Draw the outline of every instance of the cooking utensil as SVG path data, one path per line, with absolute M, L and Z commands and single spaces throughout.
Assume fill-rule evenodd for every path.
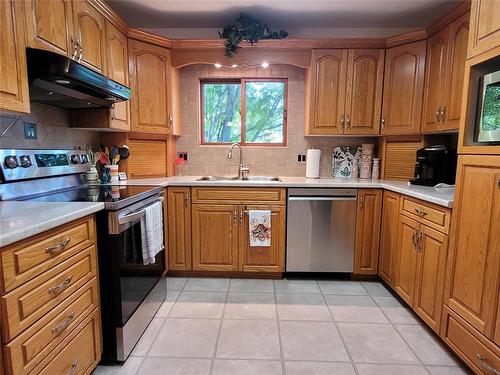
M 109 160 L 106 154 L 107 153 L 101 153 L 100 156 L 99 160 L 102 165 L 106 165 L 109 164 Z
M 98 151 L 94 153 L 93 162 L 94 165 L 100 160 L 101 156 L 102 153 Z
M 130 151 L 127 145 L 123 145 L 123 146 L 118 148 L 118 152 L 121 160 L 127 159 L 130 155 Z
M 108 147 L 106 145 L 105 147 L 105 151 L 104 151 L 109 162 L 110 161 L 111 161 L 110 155 L 110 151 Z
M 109 157 L 112 164 L 116 164 L 115 161 L 115 159 L 118 153 L 117 147 L 116 146 L 112 146 L 110 149 L 110 152 Z

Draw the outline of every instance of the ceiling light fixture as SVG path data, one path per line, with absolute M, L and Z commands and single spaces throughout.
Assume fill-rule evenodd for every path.
M 239 67 L 238 66 L 237 64 L 234 64 L 230 67 L 235 68 Z
M 268 62 L 264 62 L 260 65 L 264 68 L 268 68 L 269 67 L 269 63 Z
M 215 63 L 214 65 L 216 69 L 218 69 L 222 67 L 223 66 L 219 63 Z
M 239 68 L 246 68 L 250 69 L 257 68 L 262 68 L 266 69 L 271 65 L 267 62 L 263 62 L 260 64 L 253 65 L 245 64 L 239 64 L 225 65 L 220 63 L 216 63 L 212 65 L 217 69 L 224 68 L 230 69 L 230 68 L 234 69 Z

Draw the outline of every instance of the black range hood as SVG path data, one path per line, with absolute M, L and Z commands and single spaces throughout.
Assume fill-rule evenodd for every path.
M 65 56 L 52 52 L 39 49 L 26 48 L 27 58 L 30 100 L 35 102 L 68 109 L 87 108 L 109 108 L 113 103 L 130 99 L 132 89 L 110 79 Z

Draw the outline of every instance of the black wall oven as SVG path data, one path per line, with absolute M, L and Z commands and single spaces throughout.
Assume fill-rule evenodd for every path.
M 142 260 L 141 219 L 145 214 L 145 207 L 163 200 L 162 194 L 157 194 L 117 211 L 101 211 L 97 217 L 98 247 L 103 340 L 103 350 L 102 363 L 113 363 L 122 362 L 126 360 L 157 311 L 166 296 L 165 262 L 163 250 L 157 254 L 153 264 L 144 265 Z

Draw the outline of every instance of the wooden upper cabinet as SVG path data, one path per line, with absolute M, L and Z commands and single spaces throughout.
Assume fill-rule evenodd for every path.
M 120 32 L 117 28 L 108 21 L 106 21 L 106 56 L 107 76 L 116 81 L 126 86 L 130 85 L 129 81 L 128 64 L 128 42 L 126 36 Z M 130 101 L 126 101 L 115 103 L 111 109 L 111 116 L 110 127 L 115 129 L 126 130 L 130 130 Z
M 443 113 L 443 123 L 440 129 L 447 130 L 458 129 L 461 112 L 461 107 L 463 90 L 465 66 L 467 54 L 467 44 L 469 32 L 469 13 L 466 13 L 449 25 L 448 63 L 447 65 L 446 86 Z
M 170 55 L 167 49 L 134 40 L 129 39 L 128 49 L 129 55 L 129 64 L 130 82 L 132 90 L 131 109 L 131 127 L 133 131 L 168 134 L 170 125 L 168 110 L 168 76 Z
M 397 247 L 397 233 L 398 229 L 399 207 L 399 194 L 389 191 L 383 191 L 383 198 L 381 224 L 380 248 L 378 274 L 386 283 L 392 286 L 394 278 L 394 266 Z
M 424 120 L 422 124 L 422 132 L 431 132 L 458 129 L 460 120 L 465 66 L 467 51 L 467 43 L 469 32 L 469 13 L 466 13 L 447 26 L 428 40 L 427 61 L 426 80 L 424 98 Z
M 381 124 L 381 134 L 388 135 L 415 134 L 420 132 L 425 67 L 426 49 L 426 41 L 420 41 L 387 49 L 386 53 L 383 95 L 382 117 Z
M 497 316 L 497 302 L 499 297 L 500 283 L 500 232 L 499 228 L 500 208 L 500 156 L 477 156 L 459 156 L 454 208 L 452 215 L 452 236 L 447 264 L 446 279 L 446 291 L 444 302 L 454 311 L 485 336 L 493 340 Z
M 345 134 L 361 134 L 365 135 L 374 134 L 379 134 L 380 126 L 380 120 L 384 67 L 385 51 L 373 49 L 351 49 L 348 53 L 347 83 L 346 87 L 345 124 Z
M 439 329 L 441 320 L 441 314 L 443 302 L 443 292 L 447 252 L 448 248 L 448 236 L 426 226 L 420 226 L 421 234 L 418 240 L 418 262 L 416 274 L 416 283 L 415 298 L 413 303 L 413 307 L 416 312 L 435 332 L 439 333 Z
M 238 271 L 238 244 L 239 230 L 238 205 L 222 205 L 192 204 L 192 228 L 193 270 L 210 271 Z
M 358 274 L 363 274 L 376 275 L 378 268 L 379 245 L 382 199 L 382 190 L 376 189 L 359 189 L 357 199 L 356 233 L 354 263 L 354 269 L 353 273 Z
M 25 5 L 26 23 L 28 34 L 28 46 L 35 48 L 39 48 L 53 51 L 66 56 L 71 57 L 76 53 L 75 44 L 73 40 L 74 30 L 72 1 L 68 0 L 29 0 L 24 2 Z
M 308 133 L 312 135 L 334 135 L 343 133 L 343 119 L 345 103 L 347 62 L 348 54 L 347 50 L 335 49 L 337 50 L 313 50 L 311 60 L 310 84 L 312 85 L 311 90 L 311 103 Z
M 25 44 L 25 26 L 23 8 L 24 2 L 11 0 L 6 1 L 0 1 L 0 15 L 2 22 L 0 29 L 0 44 L 2 50 L 0 54 L 0 109 L 19 112 L 30 113 L 29 91 L 28 86 Z
M 192 270 L 191 247 L 191 208 L 190 187 L 169 187 L 167 190 L 168 203 L 167 201 L 168 217 L 168 241 L 167 254 L 169 270 Z
M 286 206 L 251 205 L 247 206 L 239 205 L 240 213 L 243 213 L 243 225 L 240 226 L 239 245 L 239 270 L 245 272 L 251 271 L 258 272 L 284 272 L 285 250 L 286 212 Z M 268 247 L 250 246 L 249 233 L 249 216 L 244 212 L 249 210 L 271 210 L 271 245 Z
M 449 34 L 447 27 L 438 33 L 429 38 L 427 44 L 426 68 L 425 81 L 423 119 L 421 131 L 423 132 L 437 131 L 441 122 L 441 115 L 445 94 L 445 73 L 447 62 L 447 47 Z
M 106 43 L 105 20 L 103 15 L 91 4 L 89 0 L 77 0 L 73 2 L 74 11 L 75 33 L 75 38 L 80 46 L 77 58 L 79 62 L 103 74 L 106 74 Z
M 471 5 L 470 23 L 471 29 L 470 35 L 468 41 L 468 49 L 467 54 L 468 58 L 476 56 L 497 46 L 500 45 L 500 2 L 495 0 L 472 0 Z
M 393 284 L 395 291 L 410 305 L 412 305 L 414 300 L 416 285 L 416 274 L 418 258 L 416 247 L 415 238 L 417 231 L 421 226 L 418 222 L 403 215 L 399 215 L 399 219 L 398 232 L 396 261 L 395 270 L 395 278 Z

